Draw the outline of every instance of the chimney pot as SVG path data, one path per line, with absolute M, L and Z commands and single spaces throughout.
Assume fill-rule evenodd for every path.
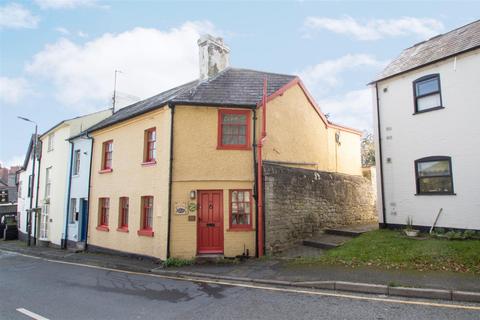
M 214 76 L 225 69 L 229 67 L 229 56 L 230 50 L 224 43 L 222 38 L 218 37 L 214 37 L 210 34 L 206 34 L 201 37 L 198 41 L 199 51 L 199 64 L 200 72 L 199 76 L 200 80 L 204 80 Z

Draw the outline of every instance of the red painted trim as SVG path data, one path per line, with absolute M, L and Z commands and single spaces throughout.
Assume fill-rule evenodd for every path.
M 144 141 L 145 139 L 144 146 L 144 160 L 143 164 L 147 164 L 156 163 L 156 159 L 154 158 L 150 158 L 149 155 L 150 150 L 149 149 L 149 143 L 153 143 L 155 146 L 154 150 L 156 151 L 156 139 L 157 141 L 156 127 L 151 127 L 153 128 L 146 129 L 144 132 Z M 155 140 L 149 141 L 148 137 L 151 132 L 155 132 Z
M 105 228 L 108 230 L 102 230 L 105 231 L 109 231 L 108 226 L 109 224 L 108 217 L 110 210 L 110 198 L 106 197 L 101 197 L 98 202 L 99 204 L 98 211 L 99 217 L 98 221 L 98 225 L 97 229 L 100 230 L 98 228 L 105 229 Z M 106 212 L 105 216 L 104 214 L 104 208 Z
M 113 140 L 106 140 L 108 141 L 104 141 L 102 145 L 102 168 L 101 172 L 102 171 L 108 172 L 105 170 L 110 170 L 112 169 L 111 164 L 108 167 L 106 162 L 107 161 L 106 156 L 106 146 L 108 145 L 112 145 L 112 149 L 111 153 L 112 155 L 112 159 L 111 159 L 113 162 Z
M 355 134 L 362 136 L 363 134 L 362 132 L 356 129 L 341 125 L 335 123 L 329 122 L 329 127 L 344 131 Z
M 142 208 L 141 217 L 141 225 L 142 229 L 140 230 L 149 230 L 151 231 L 153 227 L 153 223 L 154 213 L 153 214 L 154 206 L 154 197 L 150 195 L 146 195 L 148 196 L 142 196 L 141 199 L 141 210 Z M 147 200 L 150 202 L 151 199 L 152 218 L 152 222 L 151 220 L 152 225 L 148 226 L 147 225 L 148 220 L 147 217 L 147 209 L 149 208 L 147 205 Z
M 236 230 L 243 231 L 248 231 L 253 230 L 252 225 L 253 215 L 252 213 L 253 209 L 252 202 L 253 204 L 252 190 L 250 189 L 232 189 L 230 190 L 229 191 L 229 227 L 228 231 L 232 231 Z M 249 200 L 250 206 L 250 214 L 249 212 L 250 218 L 249 216 L 250 223 L 248 224 L 236 225 L 232 225 L 232 193 L 235 191 L 248 191 L 250 194 Z
M 236 227 L 234 228 L 230 228 L 225 231 L 230 232 L 247 232 L 254 231 L 257 229 L 253 228 L 246 228 L 240 227 Z
M 98 171 L 99 174 L 109 173 L 113 171 L 114 170 L 110 168 L 108 169 L 103 169 Z
M 119 233 L 120 232 L 128 233 L 129 231 L 128 227 L 120 227 L 116 229 Z
M 154 161 L 145 162 L 141 163 L 141 165 L 146 167 L 149 166 L 153 166 L 157 164 L 156 160 L 152 160 Z
M 127 230 L 122 232 L 128 232 L 128 225 L 129 205 L 129 198 L 127 197 L 120 197 L 119 200 L 119 226 L 117 229 L 117 231 Z M 127 206 L 127 219 L 125 219 L 123 210 L 124 212 L 125 203 Z M 121 230 L 118 229 L 123 229 Z
M 360 135 L 362 135 L 362 132 L 356 129 L 333 123 L 329 121 L 325 116 L 321 110 L 320 106 L 318 105 L 313 97 L 309 92 L 303 82 L 297 76 L 292 80 L 286 84 L 269 96 L 267 98 L 267 103 L 282 95 L 289 89 L 296 85 L 299 85 L 305 95 L 307 99 L 310 103 L 322 120 L 327 128 L 333 128 Z M 259 102 L 258 107 L 261 107 L 262 103 L 263 102 Z
M 200 205 L 201 195 L 203 193 L 219 192 L 220 196 L 220 198 L 219 202 L 222 219 L 220 219 L 221 227 L 219 228 L 223 231 L 220 233 L 221 237 L 222 249 L 220 250 L 199 250 L 200 244 L 199 230 L 200 228 L 200 222 L 198 218 L 198 210 L 197 213 L 197 229 L 196 227 L 197 236 L 196 234 L 197 240 L 197 254 L 220 253 L 224 253 L 224 219 L 223 196 L 223 190 L 197 190 L 197 207 L 198 209 Z
M 218 109 L 217 133 L 217 150 L 251 150 L 251 110 L 242 110 L 222 109 Z M 222 145 L 222 114 L 242 114 L 246 115 L 246 143 L 242 145 Z
M 142 230 L 138 230 L 137 233 L 140 236 L 152 237 L 154 236 L 154 232 L 150 229 L 140 229 Z
M 96 227 L 96 230 L 101 231 L 109 232 L 109 227 L 105 225 L 100 225 Z

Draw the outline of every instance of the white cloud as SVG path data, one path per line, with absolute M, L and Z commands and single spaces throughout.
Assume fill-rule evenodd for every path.
M 36 3 L 43 9 L 71 9 L 79 7 L 100 7 L 97 0 L 35 0 Z
M 55 28 L 55 30 L 56 31 L 64 35 L 69 35 L 70 33 L 71 32 L 67 29 L 63 27 L 59 27 Z
M 82 31 L 78 31 L 77 33 L 77 37 L 78 36 L 81 38 L 87 38 L 88 36 L 88 34 Z
M 0 101 L 13 104 L 19 101 L 26 95 L 30 93 L 30 89 L 26 80 L 22 78 L 18 78 L 0 77 Z
M 312 66 L 307 67 L 298 73 L 308 88 L 316 99 L 323 112 L 330 115 L 329 119 L 336 123 L 362 130 L 372 131 L 372 115 L 371 111 L 372 107 L 371 93 L 369 88 L 352 90 L 343 90 L 342 94 L 336 94 L 342 91 L 345 74 L 348 70 L 348 76 L 353 77 L 356 72 L 376 72 L 386 65 L 388 61 L 383 61 L 377 60 L 374 56 L 365 54 L 349 54 L 332 60 L 327 60 Z
M 17 155 L 5 160 L 0 160 L 0 163 L 2 167 L 6 167 L 9 168 L 13 166 L 22 166 L 24 161 L 24 156 Z
M 309 66 L 298 73 L 309 89 L 317 95 L 323 95 L 329 92 L 333 88 L 340 85 L 342 81 L 341 75 L 343 72 L 364 67 L 368 67 L 377 69 L 381 69 L 387 63 L 384 61 L 380 61 L 374 58 L 373 56 L 365 54 L 349 54 L 339 58 L 325 61 L 313 66 Z
M 11 28 L 15 29 L 22 28 L 30 28 L 28 29 L 36 28 L 38 24 L 39 18 L 31 13 L 31 12 L 21 5 L 16 3 L 11 3 L 0 7 L 0 29 L 7 28 Z
M 317 101 L 324 113 L 328 113 L 330 115 L 329 119 L 334 122 L 354 128 L 371 132 L 373 132 L 372 121 L 372 96 L 370 88 L 350 91 L 343 95 L 324 98 Z
M 376 40 L 388 37 L 395 37 L 409 35 L 413 35 L 423 39 L 431 37 L 439 33 L 444 29 L 444 25 L 436 19 L 428 18 L 403 17 L 396 19 L 371 19 L 365 22 L 359 22 L 350 16 L 346 16 L 342 18 L 308 17 L 305 19 L 304 26 L 309 30 L 327 30 L 335 33 L 349 35 L 359 40 Z M 307 32 L 306 37 L 310 36 Z
M 34 76 L 40 76 L 52 81 L 54 85 L 54 92 L 58 100 L 67 106 L 78 108 L 104 107 L 106 103 L 110 104 L 113 87 L 114 70 L 122 70 L 123 74 L 118 75 L 118 90 L 136 96 L 145 98 L 198 77 L 198 55 L 197 40 L 203 32 L 215 33 L 213 25 L 208 22 L 186 22 L 180 27 L 164 31 L 156 29 L 137 28 L 118 34 L 112 34 L 108 33 L 83 44 L 77 44 L 67 39 L 63 38 L 55 43 L 47 45 L 43 50 L 36 54 L 26 68 L 27 72 Z

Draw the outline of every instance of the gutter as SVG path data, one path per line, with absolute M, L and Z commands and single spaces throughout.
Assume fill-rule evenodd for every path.
M 170 250 L 171 227 L 172 213 L 172 192 L 173 170 L 173 163 L 174 155 L 173 151 L 174 143 L 174 122 L 175 104 L 169 101 L 168 105 L 171 110 L 171 117 L 170 140 L 170 160 L 169 167 L 169 184 L 168 188 L 169 192 L 168 197 L 168 214 L 167 237 L 167 253 L 166 255 L 167 259 L 170 258 L 171 253 Z
M 90 159 L 89 170 L 88 191 L 87 199 L 88 203 L 86 218 L 85 225 L 86 223 L 85 240 L 85 245 L 84 250 L 87 250 L 88 246 L 88 241 L 89 221 L 90 214 L 89 209 L 90 205 L 91 187 L 92 167 L 93 154 L 94 138 L 90 136 L 88 130 L 86 133 L 86 138 L 91 140 Z
M 384 187 L 383 164 L 383 160 L 382 147 L 381 138 L 380 107 L 378 91 L 378 85 L 379 84 L 375 83 L 376 99 L 377 122 L 378 128 L 377 127 L 378 134 L 379 160 L 378 168 L 380 169 L 380 184 L 382 200 L 382 208 L 383 224 L 380 226 L 383 227 L 383 228 L 387 226 L 386 215 L 384 191 Z
M 68 179 L 67 203 L 66 217 L 65 224 L 64 241 L 62 247 L 63 249 L 67 249 L 68 233 L 68 221 L 69 217 L 70 207 L 71 199 L 70 201 L 71 189 L 71 183 L 73 164 L 72 166 L 74 148 L 73 143 L 73 142 L 69 140 L 70 148 L 71 149 L 70 156 L 70 165 Z

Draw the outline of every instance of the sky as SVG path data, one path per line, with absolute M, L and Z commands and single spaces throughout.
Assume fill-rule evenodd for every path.
M 371 91 L 367 85 L 382 69 L 404 49 L 429 38 L 479 19 L 480 1 L 463 2 L 423 1 L 397 2 L 328 2 L 290 1 L 238 2 L 230 1 L 200 2 L 61 0 L 0 0 L 0 163 L 4 166 L 21 164 L 34 128 L 32 124 L 19 120 L 17 116 L 27 117 L 37 123 L 41 134 L 62 120 L 110 107 L 114 80 L 114 71 L 119 70 L 117 87 L 119 104 L 127 105 L 198 77 L 198 52 L 196 40 L 204 33 L 222 37 L 231 50 L 230 57 L 231 66 L 278 73 L 299 75 L 323 111 L 333 122 L 372 132 L 372 102 Z

